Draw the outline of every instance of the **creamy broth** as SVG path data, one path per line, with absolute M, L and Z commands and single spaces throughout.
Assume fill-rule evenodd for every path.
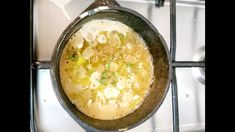
M 146 96 L 148 95 L 153 78 L 153 71 L 152 58 L 144 41 L 139 35 L 130 28 L 121 22 L 109 20 L 93 20 L 83 25 L 70 39 L 69 39 L 63 51 L 60 62 L 60 78 L 62 86 L 67 96 L 70 100 L 81 112 L 93 118 L 104 120 L 109 120 L 121 118 L 131 113 L 139 107 L 143 102 Z

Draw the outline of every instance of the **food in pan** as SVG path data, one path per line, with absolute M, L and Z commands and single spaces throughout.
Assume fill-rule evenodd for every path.
M 78 31 L 74 33 L 68 41 L 62 53 L 59 66 L 60 70 L 60 78 L 62 86 L 68 98 L 76 107 L 78 109 L 86 115 L 96 119 L 107 120 L 117 119 L 125 116 L 131 113 L 141 105 L 149 92 L 153 81 L 153 66 L 152 57 L 143 39 L 132 29 L 126 25 L 120 22 L 111 20 L 103 20 L 92 20 L 83 25 Z

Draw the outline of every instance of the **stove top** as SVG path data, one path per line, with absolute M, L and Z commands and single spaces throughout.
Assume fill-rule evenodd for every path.
M 89 5 L 94 1 L 92 0 L 34 0 L 33 9 L 33 41 L 35 47 L 33 52 L 36 61 L 50 61 L 51 55 L 57 40 L 67 25 L 71 22 Z M 184 1 L 176 1 L 176 30 L 177 36 L 176 41 L 177 45 L 176 52 L 176 61 L 200 61 L 205 60 L 205 9 L 204 2 L 192 0 L 188 1 Z M 179 124 L 180 131 L 187 131 L 200 132 L 205 131 L 205 68 L 176 68 L 176 73 L 178 89 Z M 66 112 L 59 103 L 54 93 L 51 82 L 49 69 L 36 70 L 36 80 L 33 80 L 35 84 L 33 88 L 33 93 L 34 103 L 33 107 L 34 113 L 34 120 L 31 122 L 36 131 L 55 132 L 71 132 L 84 131 Z M 150 0 L 116 0 L 120 5 L 137 11 L 151 21 L 166 41 L 169 49 L 170 43 L 170 9 L 169 2 L 165 2 L 164 7 L 155 7 L 154 1 Z M 128 131 L 133 132 L 139 131 L 142 132 L 172 132 L 173 127 L 172 114 L 172 94 L 170 89 L 163 103 L 155 115 L 142 124 Z

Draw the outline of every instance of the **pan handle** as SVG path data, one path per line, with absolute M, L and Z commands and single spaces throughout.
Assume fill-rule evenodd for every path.
M 82 12 L 83 13 L 87 11 L 91 10 L 100 6 L 116 7 L 121 7 L 119 6 L 121 5 L 114 0 L 95 0 L 93 3 Z

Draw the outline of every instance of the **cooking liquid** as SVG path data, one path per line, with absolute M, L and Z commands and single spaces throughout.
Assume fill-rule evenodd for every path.
M 83 113 L 93 118 L 104 120 L 109 120 L 121 118 L 131 113 L 140 106 L 149 92 L 151 83 L 153 82 L 153 72 L 152 57 L 149 52 L 148 48 L 142 38 L 128 26 L 120 22 L 111 20 L 105 20 L 93 20 L 83 25 L 83 27 L 76 32 L 68 41 L 63 51 L 60 62 L 60 78 L 62 86 L 67 96 L 74 105 Z

